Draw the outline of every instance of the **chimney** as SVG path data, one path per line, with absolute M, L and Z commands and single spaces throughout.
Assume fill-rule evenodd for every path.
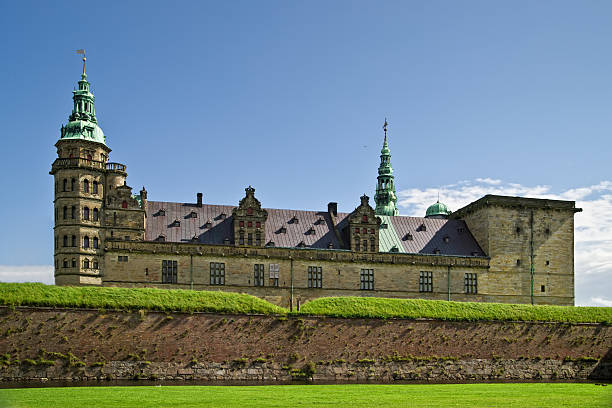
M 203 195 L 201 192 L 198 192 L 197 195 L 197 207 L 202 207 L 202 203 Z
M 329 202 L 328 205 L 328 213 L 332 216 L 336 217 L 337 215 L 337 203 L 335 202 Z

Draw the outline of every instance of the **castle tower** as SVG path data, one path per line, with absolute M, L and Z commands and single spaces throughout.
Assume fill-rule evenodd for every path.
M 57 158 L 52 165 L 50 174 L 54 176 L 54 217 L 55 221 L 54 232 L 54 252 L 55 282 L 60 285 L 101 284 L 100 272 L 103 259 L 102 246 L 103 236 L 101 232 L 103 200 L 105 189 L 105 172 L 109 154 L 111 150 L 106 146 L 104 134 L 98 125 L 94 107 L 94 96 L 90 91 L 90 87 L 85 70 L 85 58 L 83 58 L 83 71 L 77 89 L 73 91 L 73 109 L 66 125 L 61 127 L 60 137 L 55 145 L 57 149 Z
M 378 169 L 377 186 L 374 198 L 376 204 L 375 213 L 378 215 L 383 215 L 392 216 L 399 215 L 399 212 L 396 206 L 397 199 L 395 191 L 393 171 L 390 160 L 391 156 L 387 141 L 387 128 L 388 124 L 385 118 L 383 129 L 384 129 L 384 142 L 380 157 L 381 161 Z

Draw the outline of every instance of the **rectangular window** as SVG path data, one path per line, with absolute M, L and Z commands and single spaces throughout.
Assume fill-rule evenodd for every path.
M 360 278 L 360 289 L 363 290 L 373 290 L 374 288 L 374 274 L 373 269 L 361 269 Z
M 322 288 L 322 267 L 313 266 L 309 266 L 308 269 L 308 288 Z
M 253 245 L 253 235 L 252 233 L 248 233 L 247 236 L 247 244 L 251 246 Z
M 211 262 L 210 265 L 210 285 L 225 285 L 225 263 Z
M 127 262 L 128 260 L 128 256 L 123 256 L 119 255 L 118 258 L 118 262 Z
M 177 283 L 177 261 L 173 260 L 162 260 L 162 283 Z
M 270 286 L 278 287 L 279 285 L 279 264 L 271 264 L 270 263 L 269 268 L 270 276 L 269 274 L 270 281 Z
M 468 294 L 477 294 L 477 274 L 475 273 L 466 273 L 464 279 L 464 285 L 465 293 Z
M 254 286 L 264 286 L 264 281 L 265 277 L 264 270 L 264 265 L 262 264 L 255 264 L 254 267 Z
M 420 272 L 419 281 L 419 292 L 432 292 L 433 290 L 433 273 L 429 271 L 422 271 Z

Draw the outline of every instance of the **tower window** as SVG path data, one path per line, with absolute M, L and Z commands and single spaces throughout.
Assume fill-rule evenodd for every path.
M 84 207 L 83 212 L 83 219 L 85 220 L 89 220 L 89 209 L 88 207 Z
M 541 292 L 544 293 L 545 291 L 545 285 L 541 285 Z
M 68 237 L 69 236 L 65 235 L 63 237 L 63 246 L 66 247 L 68 246 Z
M 67 206 L 64 206 L 63 209 L 63 219 L 67 219 L 68 218 L 67 213 Z
M 71 208 L 71 218 L 74 219 L 76 218 L 76 208 L 77 207 L 73 206 Z
M 62 191 L 65 192 L 67 191 L 67 179 L 63 179 L 63 187 Z
M 98 262 L 99 261 L 95 260 L 93 262 L 93 269 L 96 269 L 96 271 L 99 267 Z
M 96 208 L 94 208 L 93 211 L 93 221 L 98 221 L 99 219 L 99 210 Z
M 74 247 L 78 246 L 76 244 L 76 236 L 74 235 L 72 235 L 72 245 L 70 246 Z
M 94 180 L 92 184 L 92 194 L 98 194 L 98 182 Z
M 94 237 L 93 240 L 93 248 L 98 249 L 99 247 L 99 241 L 97 237 Z
M 89 193 L 89 180 L 85 179 L 84 178 L 83 185 L 83 192 L 85 193 Z
M 63 261 L 63 268 L 68 268 L 68 261 L 69 260 L 65 259 Z
M 89 259 L 84 259 L 83 262 L 83 268 L 85 269 L 89 269 L 90 263 Z
M 76 261 L 77 260 L 73 258 L 71 261 L 71 264 L 72 268 L 76 268 L 77 264 Z
M 88 236 L 84 236 L 83 241 L 83 248 L 89 248 L 89 238 Z
M 76 183 L 76 181 L 73 177 L 71 180 L 71 191 L 75 191 Z

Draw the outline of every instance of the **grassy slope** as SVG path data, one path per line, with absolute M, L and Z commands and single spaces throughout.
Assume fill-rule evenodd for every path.
M 580 407 L 609 407 L 612 400 L 612 386 L 603 387 L 590 384 L 530 383 L 526 384 L 469 384 L 403 385 L 345 385 L 229 386 L 96 387 L 34 388 L 0 390 L 0 406 L 8 406 L 16 408 L 34 408 L 119 407 L 123 408 L 138 407 L 277 407 L 302 406 L 315 407 L 338 407 L 349 406 L 353 408 L 366 407 L 529 407 L 536 406 L 541 408 Z
M 454 302 L 413 299 L 396 299 L 353 297 L 336 297 L 334 298 L 319 298 L 305 304 L 301 309 L 301 313 L 305 314 L 344 317 L 409 318 L 428 318 L 446 320 L 462 320 L 466 321 L 481 320 L 499 320 L 563 322 L 574 323 L 581 322 L 612 323 L 612 308 L 598 307 L 533 306 L 529 305 L 485 303 Z
M 189 312 L 194 311 L 243 314 L 285 314 L 286 310 L 254 296 L 216 291 L 196 291 L 138 288 L 82 287 L 65 287 L 46 285 L 38 283 L 0 283 L 0 304 L 7 305 L 97 308 L 128 310 L 135 310 L 144 309 L 149 310 Z
M 115 309 L 122 310 L 151 310 L 189 312 L 196 311 L 218 313 L 249 314 L 288 314 L 287 310 L 250 295 L 216 291 L 196 291 L 141 288 L 81 287 L 65 287 L 46 285 L 38 283 L 0 283 L 0 305 L 9 305 Z M 461 320 L 465 321 L 488 320 L 541 321 L 574 323 L 579 322 L 588 322 L 612 324 L 612 308 L 598 307 L 569 307 L 435 301 L 412 299 L 397 299 L 354 297 L 338 297 L 334 298 L 320 298 L 305 304 L 297 315 L 322 315 L 339 317 L 374 318 L 428 318 L 446 320 Z

